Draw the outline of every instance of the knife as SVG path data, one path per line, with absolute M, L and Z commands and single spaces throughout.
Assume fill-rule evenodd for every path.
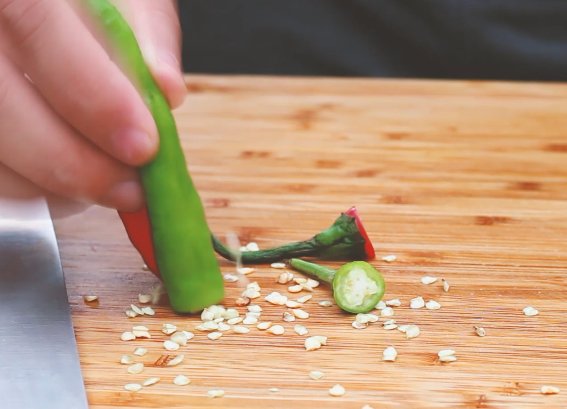
M 17 200 L 0 198 L 0 409 L 87 409 L 88 406 L 61 263 L 53 225 L 45 199 Z

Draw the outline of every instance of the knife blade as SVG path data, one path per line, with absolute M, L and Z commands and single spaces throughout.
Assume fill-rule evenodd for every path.
M 0 408 L 5 409 L 87 409 L 88 405 L 83 380 L 62 268 L 54 228 L 46 201 L 42 199 L 20 201 L 0 198 Z

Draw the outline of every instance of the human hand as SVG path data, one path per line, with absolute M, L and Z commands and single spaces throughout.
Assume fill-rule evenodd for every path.
M 60 202 L 62 197 L 71 201 L 90 204 L 95 203 L 125 211 L 136 211 L 143 203 L 143 194 L 135 167 L 148 162 L 157 151 L 158 137 L 153 118 L 129 80 L 109 58 L 103 41 L 99 42 L 79 0 L 0 0 L 0 195 L 22 197 L 45 195 Z M 174 0 L 113 0 L 133 28 L 147 63 L 172 107 L 180 105 L 185 98 L 186 90 L 180 66 L 180 29 Z

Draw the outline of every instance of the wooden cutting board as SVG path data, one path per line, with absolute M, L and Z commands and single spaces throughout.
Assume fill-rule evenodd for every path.
M 188 76 L 190 95 L 184 106 L 175 112 L 190 170 L 204 201 L 211 229 L 220 236 L 234 230 L 244 243 L 255 241 L 263 248 L 306 238 L 329 226 L 341 212 L 356 204 L 379 255 L 373 263 L 383 274 L 388 285 L 385 300 L 400 298 L 402 306 L 394 308 L 397 324 L 418 324 L 422 335 L 408 341 L 400 331 L 382 329 L 384 318 L 361 331 L 350 326 L 354 318 L 335 307 L 320 307 L 317 301 L 333 299 L 329 288 L 320 286 L 305 307 L 312 317 L 301 321 L 313 335 L 328 335 L 328 345 L 314 352 L 305 352 L 302 337 L 293 332 L 293 323 L 283 323 L 286 333 L 276 337 L 252 327 L 250 334 L 227 333 L 215 342 L 194 329 L 199 317 L 174 316 L 166 305 L 155 306 L 156 316 L 128 319 L 123 312 L 158 281 L 141 269 L 142 262 L 130 245 L 115 212 L 98 208 L 56 223 L 89 401 L 93 409 L 138 408 L 303 408 L 360 409 L 365 405 L 378 408 L 567 408 L 567 138 L 567 85 L 513 83 Z M 162 323 L 172 323 L 197 335 L 180 351 L 186 358 L 181 365 L 169 369 L 155 364 L 164 353 Z M 274 282 L 279 271 L 260 265 L 248 278 L 261 284 L 263 297 L 274 290 L 287 294 L 286 286 Z M 138 347 L 148 348 L 147 356 L 137 359 L 147 366 L 141 375 L 128 374 L 118 360 Z M 122 342 L 119 335 L 134 325 L 150 327 L 153 339 Z M 409 309 L 409 300 L 417 296 L 438 301 L 442 307 L 437 311 Z M 157 375 L 162 381 L 137 393 L 126 392 L 123 385 Z M 285 308 L 272 306 L 261 298 L 256 302 L 264 308 L 262 320 L 280 321 Z M 455 349 L 458 361 L 444 364 L 436 360 L 439 349 Z M 228 283 L 225 306 L 232 307 L 243 288 Z M 441 281 L 426 286 L 419 281 L 425 275 L 447 279 L 451 287 L 444 293 Z M 382 351 L 391 344 L 399 351 L 396 362 L 382 362 Z M 562 393 L 546 397 L 539 392 L 542 385 L 556 385 Z M 330 397 L 328 389 L 339 382 L 346 390 L 344 397 Z M 179 374 L 186 374 L 192 382 L 180 388 L 171 382 Z M 209 389 L 224 389 L 226 396 L 214 399 L 205 397 Z M 99 295 L 99 303 L 85 305 L 82 295 Z M 525 316 L 522 311 L 528 305 L 540 310 L 538 316 Z M 326 373 L 322 381 L 309 379 L 311 369 Z M 222 272 L 235 272 L 232 264 L 222 261 Z M 472 328 L 484 326 L 487 336 L 479 337 Z M 395 262 L 383 262 L 381 256 L 397 255 Z

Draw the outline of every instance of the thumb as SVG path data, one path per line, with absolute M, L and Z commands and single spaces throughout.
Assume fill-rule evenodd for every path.
M 144 58 L 154 77 L 168 101 L 171 108 L 177 108 L 183 103 L 187 95 L 187 91 L 180 62 L 181 58 L 181 30 L 175 0 L 114 0 L 115 4 L 128 21 L 134 31 Z

